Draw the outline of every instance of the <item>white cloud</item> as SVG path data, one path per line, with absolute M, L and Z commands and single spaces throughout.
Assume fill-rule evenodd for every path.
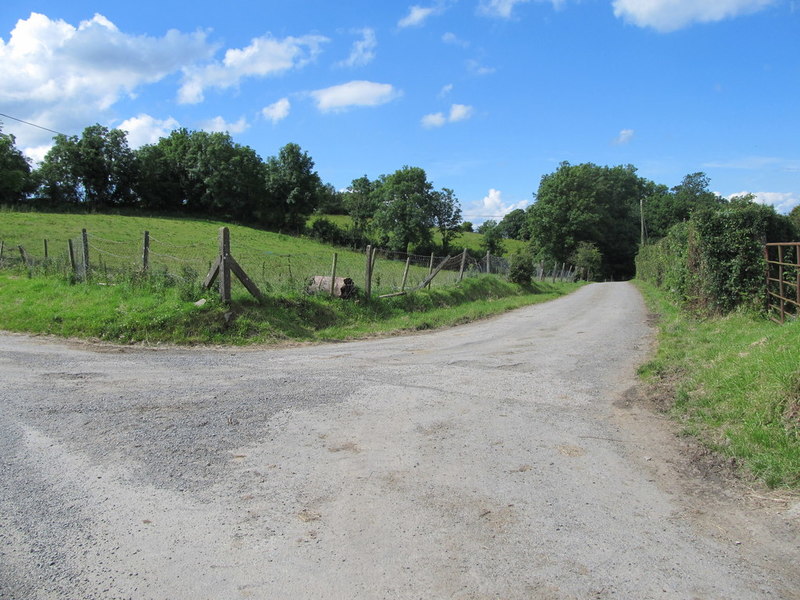
M 447 32 L 442 35 L 442 41 L 447 44 L 455 45 L 460 47 L 465 48 L 469 47 L 470 43 L 457 37 L 453 32 Z
M 456 122 L 465 120 L 469 119 L 472 115 L 474 111 L 473 107 L 468 105 L 458 104 L 452 104 L 449 117 L 449 122 Z
M 514 7 L 518 4 L 528 3 L 531 0 L 481 0 L 478 9 L 479 14 L 482 14 L 487 16 L 503 18 L 507 19 L 511 18 Z
M 615 0 L 612 2 L 615 16 L 640 27 L 650 27 L 661 32 L 671 32 L 695 23 L 704 23 L 715 22 L 741 15 L 753 13 L 775 4 L 776 0 Z
M 467 68 L 469 72 L 475 75 L 483 76 L 491 74 L 497 70 L 495 68 L 483 66 L 476 60 L 471 59 L 467 61 Z
M 314 60 L 321 50 L 321 46 L 329 40 L 325 36 L 311 35 L 278 39 L 266 35 L 252 40 L 249 46 L 239 49 L 228 49 L 223 59 L 201 67 L 188 67 L 184 69 L 184 80 L 178 94 L 179 102 L 189 104 L 201 102 L 204 98 L 204 92 L 206 88 L 226 89 L 238 85 L 242 79 L 250 77 L 264 77 L 277 74 L 303 66 Z
M 433 7 L 423 7 L 416 5 L 412 5 L 409 10 L 409 14 L 403 18 L 398 23 L 398 27 L 403 28 L 422 25 L 426 19 L 437 12 L 437 9 Z
M 443 126 L 448 123 L 453 123 L 469 119 L 474 114 L 474 109 L 472 106 L 460 104 L 452 104 L 448 116 L 441 112 L 434 113 L 423 116 L 421 123 L 424 128 L 434 128 Z
M 488 191 L 488 195 L 479 202 L 472 203 L 469 209 L 463 215 L 476 223 L 489 219 L 493 219 L 499 221 L 506 215 L 512 211 L 518 209 L 525 209 L 528 205 L 528 201 L 524 200 L 513 203 L 507 203 L 503 200 L 501 191 L 493 188 Z
M 135 117 L 123 121 L 117 128 L 127 132 L 127 139 L 130 147 L 135 149 L 144 145 L 157 143 L 161 137 L 168 137 L 171 132 L 179 127 L 178 121 L 171 117 L 163 120 L 159 120 L 147 114 L 140 114 Z
M 202 130 L 210 132 L 226 132 L 232 134 L 240 133 L 248 129 L 250 125 L 244 117 L 233 123 L 226 122 L 223 117 L 217 116 L 215 118 L 201 122 L 200 126 Z
M 441 89 L 438 95 L 438 97 L 443 98 L 451 93 L 454 88 L 454 84 L 445 84 Z
M 800 205 L 800 194 L 796 193 L 764 192 L 753 192 L 756 201 L 762 204 L 773 206 L 780 214 L 787 214 L 795 207 Z M 743 196 L 751 193 L 747 191 L 743 191 L 738 193 L 727 196 L 728 200 L 736 196 Z
M 349 57 L 337 64 L 344 67 L 353 67 L 366 65 L 375 58 L 375 50 L 377 46 L 377 39 L 374 29 L 367 28 L 360 30 L 363 39 L 354 42 Z
M 614 144 L 619 145 L 623 145 L 629 143 L 633 138 L 636 132 L 632 129 L 624 129 L 619 132 L 618 136 L 614 139 Z
M 0 39 L 0 104 L 4 111 L 26 120 L 67 133 L 78 133 L 88 123 L 100 121 L 109 116 L 108 109 L 125 96 L 132 96 L 144 85 L 156 82 L 188 65 L 211 57 L 214 49 L 207 41 L 204 33 L 185 34 L 172 29 L 162 37 L 125 34 L 105 17 L 99 14 L 74 26 L 62 20 L 53 20 L 42 14 L 32 13 L 28 18 L 18 20 L 7 41 Z M 15 130 L 20 147 L 37 147 L 50 140 L 51 134 L 27 127 Z
M 434 113 L 423 116 L 421 122 L 423 127 L 428 128 L 433 128 L 440 127 L 446 124 L 447 118 L 443 113 L 439 112 L 440 113 Z
M 347 83 L 309 92 L 317 104 L 317 108 L 322 112 L 340 111 L 355 106 L 377 106 L 390 102 L 402 94 L 390 84 L 385 84 L 366 81 L 352 81 Z
M 283 98 L 263 108 L 261 112 L 265 118 L 271 120 L 274 124 L 286 118 L 289 114 L 291 106 L 290 102 L 287 98 Z

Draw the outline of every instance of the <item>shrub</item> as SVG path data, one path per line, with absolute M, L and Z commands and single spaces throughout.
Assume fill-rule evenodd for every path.
M 534 270 L 533 259 L 530 253 L 522 250 L 518 250 L 512 255 L 510 264 L 508 277 L 511 282 L 521 285 L 529 285 L 533 276 Z

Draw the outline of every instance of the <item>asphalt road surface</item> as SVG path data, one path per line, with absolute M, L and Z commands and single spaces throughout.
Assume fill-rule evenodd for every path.
M 653 348 L 642 298 L 629 283 L 592 284 L 565 298 L 470 325 L 417 335 L 338 344 L 272 349 L 195 349 L 115 347 L 0 333 L 0 599 L 371 599 L 800 598 L 800 505 L 795 497 L 741 485 L 700 469 L 667 421 L 635 400 L 635 370 Z

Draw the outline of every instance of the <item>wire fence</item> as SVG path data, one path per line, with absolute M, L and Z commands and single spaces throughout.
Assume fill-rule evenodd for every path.
M 93 281 L 110 283 L 146 271 L 188 283 L 201 282 L 211 268 L 219 253 L 218 239 L 211 237 L 186 244 L 179 244 L 150 235 L 146 232 L 138 236 L 122 235 L 116 240 L 85 231 L 56 241 L 0 239 L 0 269 L 28 268 L 29 272 L 60 273 L 82 280 L 87 278 L 87 265 Z M 434 270 L 439 269 L 428 287 L 441 287 L 454 285 L 462 279 L 488 273 L 507 275 L 510 266 L 506 259 L 488 254 L 479 260 L 465 252 L 459 252 L 453 256 L 422 255 L 376 249 L 372 266 L 371 291 L 374 296 L 419 288 Z M 233 239 L 231 243 L 231 254 L 254 283 L 265 293 L 299 292 L 306 289 L 310 280 L 317 276 L 331 275 L 333 252 L 274 252 L 268 247 Z M 336 276 L 351 278 L 357 287 L 365 288 L 366 261 L 364 252 L 341 249 L 337 251 Z

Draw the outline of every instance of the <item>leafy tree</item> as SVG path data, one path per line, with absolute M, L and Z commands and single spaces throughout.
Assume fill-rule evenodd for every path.
M 478 229 L 478 233 L 482 233 L 483 237 L 480 244 L 482 250 L 496 256 L 502 255 L 505 250 L 502 232 L 498 224 L 493 220 L 486 220 Z
M 488 219 L 478 226 L 475 233 L 485 234 L 487 230 L 497 227 L 498 223 L 492 219 Z
M 542 258 L 564 263 L 575 252 L 580 242 L 593 242 L 603 257 L 602 272 L 612 277 L 628 277 L 634 274 L 634 262 L 639 240 L 639 202 L 647 190 L 646 182 L 637 176 L 634 166 L 601 167 L 591 163 L 575 165 L 563 161 L 556 172 L 543 176 L 537 194 L 537 200 L 528 210 L 528 225 L 534 250 Z
M 46 156 L 39 170 L 41 181 L 40 193 L 53 202 L 82 203 L 95 208 L 105 208 L 115 206 L 130 206 L 135 204 L 136 198 L 133 190 L 137 177 L 135 155 L 128 145 L 125 132 L 96 124 L 85 129 L 81 137 L 57 135 L 53 146 Z
M 319 214 L 340 215 L 347 214 L 343 200 L 343 194 L 337 190 L 332 184 L 320 184 L 317 193 L 317 200 L 315 212 Z
M 587 278 L 592 278 L 599 273 L 602 263 L 602 255 L 597 247 L 597 245 L 591 242 L 579 242 L 576 249 L 569 258 L 569 262 L 576 267 L 579 272 L 583 272 Z
M 533 258 L 530 251 L 518 249 L 511 257 L 508 276 L 510 281 L 522 285 L 530 285 L 534 271 Z
M 645 223 L 648 236 L 657 239 L 663 237 L 674 224 L 689 220 L 695 211 L 720 205 L 724 200 L 709 190 L 710 181 L 705 173 L 699 172 L 685 176 L 680 184 L 670 189 L 662 185 L 658 185 L 648 182 L 649 189 L 643 201 Z
M 354 179 L 344 194 L 343 203 L 346 210 L 353 222 L 353 229 L 362 233 L 366 231 L 370 222 L 376 213 L 379 203 L 379 199 L 376 193 L 380 186 L 380 181 L 373 182 L 365 175 L 359 178 Z
M 434 225 L 438 230 L 441 236 L 443 253 L 447 255 L 451 241 L 460 235 L 461 211 L 458 201 L 452 189 L 444 188 L 442 190 L 433 192 L 432 212 L 433 214 Z
M 527 227 L 527 213 L 522 209 L 515 209 L 509 213 L 500 221 L 499 226 L 502 233 L 503 237 L 518 240 L 525 240 L 529 239 L 529 233 Z
M 794 225 L 796 232 L 800 232 L 800 204 L 792 209 L 788 216 Z
M 461 228 L 462 232 L 474 232 L 474 227 L 472 222 L 468 221 L 464 221 L 461 225 Z
M 432 229 L 435 223 L 433 206 L 436 200 L 432 185 L 427 179 L 426 173 L 422 168 L 405 166 L 394 173 L 384 177 L 376 193 L 379 203 L 374 222 L 385 243 L 393 250 L 407 252 L 411 244 L 428 246 L 432 244 Z
M 14 136 L 10 134 L 4 134 L 0 127 L 0 203 L 15 203 L 24 199 L 34 190 L 34 183 L 31 173 L 31 167 L 28 160 L 21 151 L 16 148 L 16 141 Z
M 307 218 L 316 208 L 319 197 L 318 192 L 322 185 L 319 175 L 314 170 L 314 160 L 295 143 L 290 143 L 282 147 L 277 157 L 270 157 L 264 166 L 267 200 L 257 212 L 261 222 L 280 231 L 301 231 Z

